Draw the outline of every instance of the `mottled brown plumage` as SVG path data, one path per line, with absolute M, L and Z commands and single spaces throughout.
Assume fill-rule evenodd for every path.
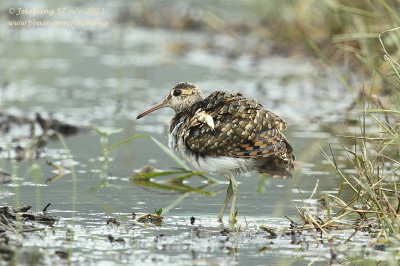
M 263 106 L 254 99 L 246 98 L 240 93 L 216 91 L 203 100 L 201 92 L 195 85 L 185 82 L 177 84 L 162 102 L 139 115 L 138 119 L 154 111 L 164 107 L 172 107 L 176 113 L 170 123 L 169 136 L 169 147 L 178 153 L 197 169 L 223 175 L 229 178 L 231 182 L 228 191 L 227 197 L 219 215 L 220 220 L 227 204 L 233 196 L 230 220 L 234 220 L 236 215 L 235 210 L 237 184 L 233 175 L 249 171 L 255 171 L 281 177 L 291 177 L 290 172 L 293 168 L 294 157 L 292 148 L 281 131 L 287 128 L 287 124 L 277 115 L 263 108 Z
M 172 120 L 170 126 L 170 132 L 181 122 L 183 126 L 179 128 L 177 135 L 183 138 L 183 142 L 191 150 L 201 156 L 209 155 L 262 160 L 263 158 L 270 158 L 264 162 L 269 162 L 276 165 L 270 165 L 260 164 L 258 171 L 265 173 L 270 173 L 276 176 L 286 177 L 290 175 L 290 171 L 293 167 L 292 161 L 294 161 L 293 150 L 283 134 L 279 131 L 286 129 L 287 125 L 283 120 L 273 113 L 265 109 L 256 100 L 243 97 L 242 93 L 233 93 L 216 91 L 205 99 L 194 104 L 189 108 L 176 114 Z M 201 117 L 205 115 L 210 116 L 214 122 L 214 127 L 209 126 Z

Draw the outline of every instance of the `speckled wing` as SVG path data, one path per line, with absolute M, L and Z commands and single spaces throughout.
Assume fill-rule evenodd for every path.
M 243 97 L 241 93 L 231 93 L 218 91 L 213 93 L 205 99 L 192 107 L 189 114 L 185 114 L 185 121 L 180 133 L 187 147 L 196 152 L 207 155 L 211 155 L 253 159 L 267 157 L 274 155 L 283 159 L 286 157 L 292 161 L 292 148 L 280 131 L 287 128 L 286 123 L 272 112 L 263 109 L 263 106 L 253 99 Z M 213 121 L 213 127 L 210 126 L 210 116 Z

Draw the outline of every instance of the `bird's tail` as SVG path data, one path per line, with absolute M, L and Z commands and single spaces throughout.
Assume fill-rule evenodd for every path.
M 265 158 L 259 161 L 258 165 L 258 169 L 257 169 L 259 173 L 266 174 L 270 175 L 275 178 L 291 178 L 292 176 L 291 172 L 294 168 L 293 162 L 295 159 L 294 155 L 290 154 L 288 154 L 284 157 L 272 156 Z

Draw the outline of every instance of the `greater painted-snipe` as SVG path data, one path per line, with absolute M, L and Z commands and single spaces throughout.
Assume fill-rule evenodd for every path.
M 250 171 L 256 171 L 260 173 L 281 177 L 291 177 L 290 172 L 293 168 L 294 155 L 292 147 L 280 131 L 287 128 L 287 124 L 277 115 L 265 109 L 254 99 L 246 98 L 240 93 L 233 93 L 221 91 L 216 91 L 204 99 L 200 89 L 193 84 L 185 82 L 181 82 L 176 85 L 162 102 L 138 115 L 137 119 L 161 108 L 168 107 L 174 109 L 175 114 L 170 123 L 169 134 L 169 147 L 187 161 L 198 170 L 221 175 L 230 180 L 226 197 L 217 218 L 222 222 L 222 218 L 228 203 L 232 200 L 229 221 L 235 223 L 237 214 L 236 203 L 238 184 L 233 176 Z

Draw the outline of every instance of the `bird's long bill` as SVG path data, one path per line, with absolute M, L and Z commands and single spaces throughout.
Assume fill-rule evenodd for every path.
M 152 107 L 138 115 L 136 119 L 139 119 L 150 113 L 162 108 L 166 107 L 168 105 L 164 102 L 166 101 L 164 101 Z

